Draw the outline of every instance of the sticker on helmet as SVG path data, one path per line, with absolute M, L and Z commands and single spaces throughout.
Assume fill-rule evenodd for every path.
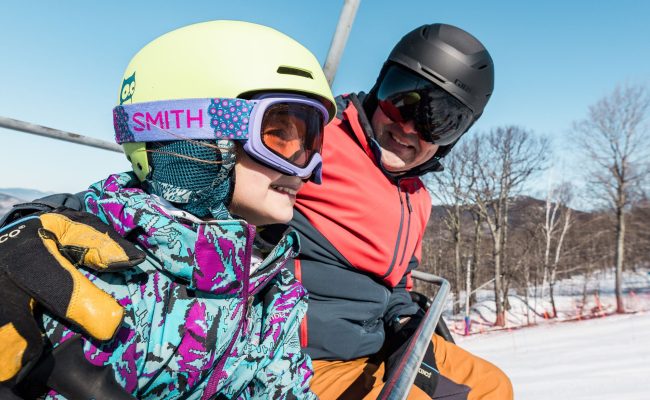
M 120 94 L 120 105 L 121 105 L 128 101 L 130 102 L 134 93 L 136 86 L 135 75 L 135 71 L 131 76 L 123 80 L 123 82 Z

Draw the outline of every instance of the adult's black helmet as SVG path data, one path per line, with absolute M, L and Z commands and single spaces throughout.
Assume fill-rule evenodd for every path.
M 440 24 L 422 25 L 406 35 L 396 44 L 386 61 L 399 64 L 406 67 L 440 86 L 470 108 L 473 112 L 476 119 L 481 115 L 492 93 L 494 85 L 494 67 L 492 59 L 485 47 L 476 38 L 465 31 L 452 25 Z
M 391 52 L 374 87 L 369 94 L 366 110 L 373 113 L 376 108 L 377 90 L 390 65 L 398 64 L 439 86 L 469 108 L 473 114 L 473 119 L 465 131 L 480 117 L 492 93 L 494 85 L 494 66 L 490 54 L 480 41 L 462 29 L 451 25 L 437 24 L 424 25 L 406 34 L 396 45 Z M 439 158 L 445 156 L 456 142 L 441 147 L 434 157 Z

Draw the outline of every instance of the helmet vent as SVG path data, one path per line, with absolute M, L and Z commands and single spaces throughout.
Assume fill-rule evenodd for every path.
M 309 71 L 293 67 L 285 66 L 281 66 L 277 68 L 277 73 L 281 74 L 294 75 L 303 77 L 311 79 L 313 79 L 313 74 Z
M 429 75 L 438 81 L 444 84 L 444 83 L 448 82 L 446 80 L 438 75 L 430 69 L 422 65 L 421 64 L 421 69 L 428 75 Z
M 483 65 L 477 68 L 480 70 L 487 68 L 488 65 L 486 64 L 484 65 Z

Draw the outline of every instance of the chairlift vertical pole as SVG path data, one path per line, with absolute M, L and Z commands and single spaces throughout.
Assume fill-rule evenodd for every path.
M 360 1 L 361 0 L 344 0 L 344 4 L 338 22 L 323 69 L 324 72 L 329 85 L 332 86 L 340 60 L 348 38 Z

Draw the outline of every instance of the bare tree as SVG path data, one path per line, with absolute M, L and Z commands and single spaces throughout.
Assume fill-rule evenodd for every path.
M 481 214 L 476 207 L 472 206 L 470 209 L 474 226 L 473 239 L 471 262 L 472 267 L 470 270 L 470 276 L 469 278 L 470 282 L 477 282 L 477 272 L 482 262 L 481 255 L 481 251 L 482 227 L 483 219 Z M 471 292 L 470 299 L 470 304 L 475 304 L 477 300 L 475 292 Z
M 536 262 L 535 252 L 537 243 L 537 238 L 535 226 L 528 220 L 531 218 L 526 218 L 518 229 L 511 231 L 512 238 L 509 241 L 510 245 L 508 250 L 511 254 L 511 258 L 514 262 L 511 268 L 511 272 L 514 277 L 518 278 L 520 288 L 523 289 L 524 301 L 526 305 L 526 310 L 527 324 L 531 324 L 531 317 L 530 312 L 536 310 L 531 305 L 529 294 L 529 289 L 531 285 L 531 281 L 530 277 L 531 271 L 530 265 Z
M 444 275 L 443 271 L 446 264 L 443 260 L 447 255 L 444 250 L 446 248 L 444 239 L 441 230 L 437 229 L 432 229 L 435 225 L 435 221 L 430 221 L 429 225 L 427 228 L 427 234 L 423 237 L 422 244 L 422 258 L 420 268 L 422 271 L 432 273 L 436 275 Z M 413 289 L 427 296 L 432 296 L 434 292 L 431 285 L 425 282 L 413 281 Z
M 557 267 L 559 263 L 563 245 L 567 233 L 572 223 L 572 211 L 568 206 L 571 196 L 571 187 L 566 181 L 559 185 L 550 189 L 547 195 L 545 205 L 545 214 L 543 223 L 541 229 L 544 242 L 543 271 L 543 282 L 548 282 L 549 293 L 552 309 L 552 317 L 557 318 L 557 310 L 554 295 L 554 285 L 556 281 Z M 551 259 L 551 253 L 554 245 L 554 257 Z
M 475 176 L 475 182 L 472 188 L 472 195 L 478 209 L 489 228 L 492 240 L 492 255 L 494 267 L 494 286 L 496 309 L 496 318 L 495 325 L 505 326 L 505 292 L 507 275 L 503 265 L 504 247 L 507 242 L 508 204 L 510 197 L 518 193 L 522 186 L 531 175 L 544 168 L 548 157 L 549 146 L 547 138 L 535 136 L 532 132 L 516 126 L 507 126 L 494 129 L 486 134 L 474 137 L 470 143 L 472 156 L 478 166 Z
M 636 191 L 642 186 L 642 181 L 647 177 L 650 139 L 647 125 L 644 125 L 650 106 L 650 95 L 646 86 L 619 86 L 613 92 L 590 107 L 586 118 L 574 124 L 574 129 L 579 143 L 591 163 L 588 172 L 590 186 L 598 197 L 604 199 L 615 216 L 615 229 L 616 235 L 615 258 L 616 278 L 615 289 L 617 302 L 616 313 L 625 312 L 622 294 L 622 273 L 625 261 L 625 240 L 626 228 L 625 217 L 626 207 L 630 205 Z
M 460 299 L 460 292 L 467 277 L 463 280 L 462 251 L 463 238 L 462 225 L 462 214 L 467 203 L 469 187 L 471 186 L 471 175 L 470 171 L 473 165 L 464 162 L 469 149 L 464 142 L 455 148 L 453 152 L 444 161 L 444 171 L 428 175 L 425 181 L 432 196 L 444 205 L 445 214 L 443 221 L 451 234 L 454 250 L 454 275 L 452 291 L 456 300 Z M 459 302 L 454 300 L 453 313 L 459 313 Z

